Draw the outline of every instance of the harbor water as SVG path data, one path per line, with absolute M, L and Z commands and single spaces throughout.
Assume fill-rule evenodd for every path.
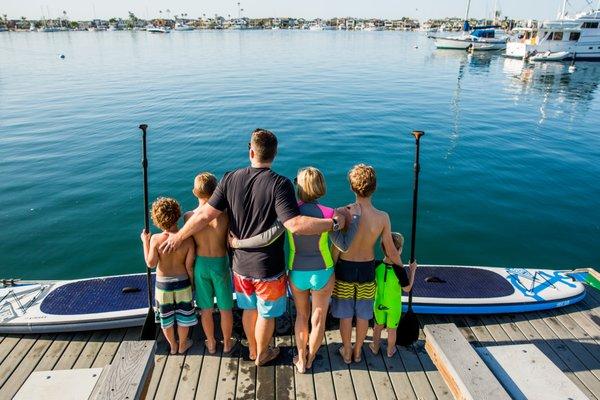
M 280 31 L 196 31 L 154 35 L 144 32 L 0 33 L 0 278 L 57 279 L 139 272 L 144 272 L 139 236 L 143 223 L 140 123 L 148 123 L 150 197 L 173 196 L 188 210 L 196 205 L 190 189 L 196 172 L 211 171 L 220 177 L 225 171 L 247 165 L 247 144 L 250 132 L 258 126 L 276 132 L 281 146 L 273 169 L 291 178 L 300 167 L 313 165 L 325 172 L 328 188 L 325 204 L 338 207 L 354 200 L 345 176 L 350 167 L 362 161 L 377 169 L 378 185 L 374 205 L 389 212 L 394 229 L 410 236 L 414 141 L 409 133 L 415 129 L 427 131 L 422 143 L 417 253 L 419 263 L 564 268 L 600 265 L 600 63 L 578 63 L 573 74 L 564 63 L 529 65 L 491 53 L 469 55 L 462 51 L 437 51 L 424 34 L 405 32 L 318 32 Z

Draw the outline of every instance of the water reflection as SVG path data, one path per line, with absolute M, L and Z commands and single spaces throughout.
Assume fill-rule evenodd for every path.
M 584 62 L 577 63 L 576 70 L 571 72 L 567 63 L 551 63 L 529 64 L 517 59 L 504 59 L 503 71 L 507 77 L 507 89 L 513 96 L 516 104 L 527 101 L 533 98 L 532 94 L 541 94 L 541 102 L 539 108 L 540 116 L 539 123 L 543 124 L 551 112 L 568 115 L 572 121 L 578 113 L 590 111 L 590 106 L 597 88 L 600 75 L 600 65 L 596 63 Z

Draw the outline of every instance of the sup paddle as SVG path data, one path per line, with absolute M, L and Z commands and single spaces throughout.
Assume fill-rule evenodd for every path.
M 404 346 L 409 346 L 418 340 L 420 327 L 418 319 L 412 308 L 412 296 L 413 288 L 411 288 L 409 295 L 409 299 L 407 311 L 401 318 L 397 331 L 397 344 Z M 411 250 L 410 257 L 410 263 L 414 263 L 415 259 L 416 228 L 417 210 L 418 188 L 418 181 L 420 169 L 419 157 L 420 149 L 420 139 L 425 133 L 422 131 L 413 131 L 412 134 L 415 138 L 416 148 L 415 152 L 414 175 L 413 191 L 412 210 Z
M 151 270 L 147 266 L 147 278 L 148 312 L 141 331 L 140 340 L 155 340 L 156 336 L 156 328 L 155 313 L 152 301 L 152 281 Z M 145 228 L 145 232 L 149 233 L 149 219 L 148 196 L 148 175 L 147 170 L 148 164 L 146 148 L 146 135 L 148 126 L 145 123 L 138 126 L 142 131 L 142 163 L 143 175 L 144 207 Z

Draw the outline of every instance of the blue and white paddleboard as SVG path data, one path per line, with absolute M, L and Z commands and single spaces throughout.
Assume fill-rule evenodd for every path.
M 142 325 L 147 314 L 147 290 L 145 273 L 97 278 L 62 281 L 20 282 L 0 284 L 0 333 L 43 333 L 122 328 Z M 585 295 L 585 287 L 569 275 L 570 271 L 538 270 L 534 269 L 420 265 L 418 270 L 413 293 L 413 306 L 416 313 L 439 314 L 490 314 L 527 312 L 561 307 L 581 301 Z M 408 299 L 404 295 L 403 300 L 405 309 Z
M 413 308 L 416 314 L 492 314 L 528 312 L 557 308 L 576 303 L 585 297 L 585 286 L 570 276 L 571 271 L 564 271 L 516 268 L 497 268 L 477 266 L 448 266 L 420 265 L 417 271 L 413 292 Z M 408 296 L 404 295 L 403 300 L 404 311 L 407 307 Z

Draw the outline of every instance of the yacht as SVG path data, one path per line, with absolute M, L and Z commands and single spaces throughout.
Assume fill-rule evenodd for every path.
M 179 23 L 179 22 L 175 24 L 175 28 L 173 28 L 177 31 L 190 31 L 194 30 L 194 28 L 184 23 Z
M 161 26 L 159 27 L 157 27 L 153 25 L 149 25 L 146 27 L 146 31 L 152 33 L 170 33 L 170 28 Z
M 538 28 L 524 28 L 517 30 L 516 35 L 507 45 L 506 52 L 507 57 L 526 59 L 533 61 L 558 61 L 578 59 L 600 60 L 600 10 L 595 10 L 576 15 L 572 18 L 567 18 L 563 8 L 562 17 L 556 20 L 545 22 Z
M 487 51 L 501 50 L 506 48 L 509 37 L 501 30 L 494 27 L 482 27 L 477 28 L 458 36 L 447 36 L 441 37 L 437 36 L 433 36 L 434 42 L 437 49 L 449 49 Z

